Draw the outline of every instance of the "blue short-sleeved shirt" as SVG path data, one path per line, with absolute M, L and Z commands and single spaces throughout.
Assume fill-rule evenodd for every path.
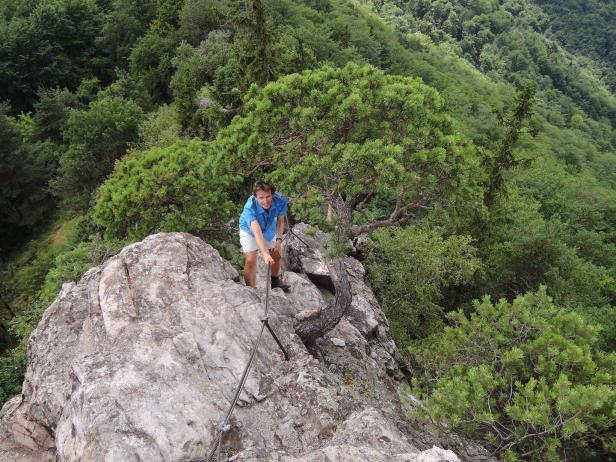
M 257 220 L 260 226 L 263 236 L 266 241 L 271 241 L 276 236 L 276 226 L 278 216 L 286 216 L 288 207 L 287 203 L 288 201 L 286 197 L 282 196 L 277 192 L 275 192 L 272 204 L 268 210 L 263 209 L 253 195 L 249 197 L 245 204 L 239 220 L 240 229 L 246 232 L 252 237 L 255 235 L 249 229 L 251 221 Z

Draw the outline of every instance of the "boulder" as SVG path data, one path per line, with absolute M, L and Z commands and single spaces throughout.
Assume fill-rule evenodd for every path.
M 115 461 L 203 461 L 216 442 L 219 428 L 263 324 L 266 290 L 241 285 L 237 271 L 208 244 L 186 233 L 156 234 L 127 247 L 100 266 L 90 270 L 76 283 L 65 284 L 56 300 L 48 308 L 30 338 L 27 369 L 22 395 L 8 402 L 0 414 L 0 460 Z M 286 362 L 277 344 L 265 329 L 248 377 L 222 439 L 221 454 L 230 460 L 340 461 L 459 461 L 453 452 L 433 446 L 436 440 L 406 420 L 398 389 L 395 349 L 386 319 L 364 281 L 362 264 L 349 258 L 347 268 L 353 287 L 353 305 L 340 323 L 317 344 L 318 351 L 309 352 L 294 332 L 295 315 L 308 309 L 321 310 L 328 296 L 327 274 L 318 269 L 319 247 L 310 251 L 289 239 L 285 244 L 285 259 L 292 269 L 283 276 L 292 289 L 286 294 L 277 289 L 270 292 L 268 320 L 291 357 Z

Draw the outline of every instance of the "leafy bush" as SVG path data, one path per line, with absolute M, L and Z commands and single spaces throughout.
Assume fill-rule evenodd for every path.
M 32 126 L 32 120 L 27 116 L 21 117 L 19 121 L 7 116 L 8 107 L 0 103 L 0 255 L 6 252 L 14 243 L 30 233 L 33 227 L 37 226 L 46 218 L 46 214 L 53 205 L 45 185 L 53 172 L 48 151 L 40 146 L 29 144 L 23 141 L 29 136 Z
M 179 120 L 183 128 L 188 134 L 205 138 L 212 138 L 218 130 L 215 123 L 213 127 L 208 119 L 215 113 L 223 120 L 227 125 L 235 111 L 222 108 L 227 105 L 237 108 L 241 103 L 241 93 L 237 87 L 240 74 L 232 49 L 231 34 L 227 31 L 213 31 L 208 34 L 207 39 L 202 41 L 198 48 L 193 48 L 184 41 L 177 47 L 175 56 L 172 62 L 176 70 L 171 80 L 170 85 Z M 229 77 L 228 81 L 222 77 Z
M 173 72 L 171 62 L 174 48 L 177 44 L 175 39 L 172 34 L 167 33 L 158 23 L 153 23 L 149 30 L 142 36 L 138 39 L 131 50 L 129 58 L 131 73 L 135 80 L 149 92 L 157 101 L 164 102 L 168 102 L 169 92 L 168 86 Z
M 616 407 L 615 373 L 616 369 L 616 354 L 603 352 L 597 348 L 598 326 L 587 324 L 579 314 L 555 306 L 543 287 L 537 292 L 517 297 L 512 303 L 502 300 L 493 304 L 488 297 L 475 303 L 475 311 L 469 318 L 461 311 L 448 315 L 453 325 L 440 333 L 418 343 L 409 350 L 420 371 L 413 380 L 416 390 L 424 399 L 425 408 L 418 412 L 439 425 L 445 424 L 455 431 L 482 441 L 486 446 L 505 460 L 588 460 L 594 453 L 598 458 L 616 449 L 616 439 L 613 432 Z
M 62 142 L 62 134 L 71 108 L 79 108 L 80 104 L 77 96 L 66 89 L 52 89 L 48 90 L 39 90 L 38 95 L 38 100 L 35 105 L 35 113 L 33 117 L 33 137 L 41 141 L 48 140 L 58 144 Z
M 117 164 L 115 172 L 99 189 L 94 211 L 94 218 L 104 230 L 106 238 L 126 238 L 137 240 L 157 231 L 187 231 L 209 239 L 224 236 L 228 230 L 228 222 L 238 206 L 231 199 L 231 192 L 239 180 L 233 175 L 215 175 L 216 160 L 204 153 L 205 143 L 195 139 L 189 142 L 181 141 L 167 148 L 153 148 L 144 152 L 133 153 Z
M 139 127 L 139 140 L 138 147 L 143 150 L 149 149 L 153 147 L 167 147 L 171 145 L 181 138 L 181 127 L 177 119 L 177 114 L 175 108 L 170 105 L 163 105 L 153 112 L 149 114 Z
M 25 350 L 21 349 L 18 351 L 14 351 L 9 355 L 0 357 L 0 406 L 4 404 L 7 400 L 21 392 L 22 383 L 24 378 L 24 374 L 26 367 L 26 357 Z
M 89 199 L 89 193 L 113 170 L 114 162 L 125 153 L 129 143 L 136 141 L 138 137 L 138 128 L 144 113 L 137 104 L 130 100 L 114 96 L 106 96 L 92 102 L 86 110 L 71 109 L 63 136 L 70 145 L 60 159 L 60 175 L 53 183 L 53 187 L 57 194 L 69 199 L 74 198 Z
M 71 242 L 75 242 L 75 225 L 79 222 L 79 218 L 68 218 L 64 216 L 56 216 L 53 220 L 40 230 L 37 238 L 30 241 L 14 254 L 10 258 L 2 267 L 1 275 L 3 282 L 0 286 L 6 288 L 5 292 L 0 289 L 0 294 L 4 300 L 12 300 L 19 299 L 25 303 L 32 296 L 36 294 L 45 280 L 46 275 L 54 265 L 56 257 L 68 248 Z M 15 308 L 20 309 L 20 302 Z
M 514 298 L 517 294 L 537 290 L 541 283 L 548 284 L 550 295 L 562 306 L 578 309 L 581 313 L 590 308 L 616 304 L 616 273 L 614 269 L 614 250 L 602 236 L 575 230 L 579 226 L 563 221 L 557 213 L 546 220 L 540 213 L 540 204 L 530 199 L 511 194 L 507 202 L 502 203 L 493 213 L 489 224 L 483 231 L 481 253 L 486 266 L 485 278 L 481 286 L 481 293 L 489 293 L 496 297 Z M 593 257 L 601 253 L 603 258 Z M 611 337 L 615 333 L 605 332 Z
M 435 231 L 416 227 L 379 229 L 372 236 L 372 241 L 369 245 L 367 264 L 368 279 L 373 290 L 392 325 L 394 336 L 399 346 L 408 345 L 411 340 L 425 337 L 442 329 L 444 320 L 443 295 L 446 289 L 468 283 L 480 268 L 480 262 L 468 236 L 452 236 L 445 239 Z

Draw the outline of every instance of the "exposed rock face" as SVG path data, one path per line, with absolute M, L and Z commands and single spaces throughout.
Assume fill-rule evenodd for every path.
M 381 309 L 374 295 L 364 282 L 365 271 L 360 262 L 352 258 L 346 258 L 345 262 L 353 296 L 351 304 L 346 314 L 345 318 L 363 337 L 370 348 L 370 356 L 378 363 L 384 366 L 389 373 L 401 377 L 395 360 L 396 348 L 391 335 L 387 318 Z M 333 290 L 328 280 L 328 271 L 323 259 L 321 248 L 325 247 L 323 242 L 329 237 L 321 232 L 310 233 L 310 225 L 300 223 L 294 227 L 293 233 L 288 233 L 288 242 L 284 249 L 285 267 L 294 272 L 306 275 L 321 288 L 320 292 L 327 298 L 333 296 L 329 291 Z
M 222 421 L 260 328 L 265 291 L 240 285 L 237 273 L 211 246 L 188 234 L 172 233 L 151 236 L 126 248 L 101 266 L 89 270 L 78 283 L 66 284 L 31 336 L 29 347 L 29 363 L 22 395 L 8 402 L 0 415 L 4 439 L 0 439 L 0 460 L 121 461 L 203 461 L 215 441 L 218 425 Z M 404 423 L 396 382 L 395 349 L 386 320 L 371 292 L 363 283 L 363 269 L 358 262 L 349 258 L 347 268 L 353 287 L 353 306 L 341 322 L 318 343 L 320 360 L 310 355 L 293 330 L 294 316 L 301 311 L 321 308 L 328 291 L 315 286 L 309 279 L 327 281 L 326 273 L 319 273 L 320 253 L 289 240 L 285 255 L 290 267 L 303 273 L 286 272 L 285 278 L 292 288 L 288 295 L 277 289 L 270 293 L 270 323 L 292 357 L 286 362 L 276 344 L 266 331 L 223 443 L 222 454 L 232 460 L 337 461 L 456 461 L 456 454 L 432 446 L 431 438 Z M 304 234 L 307 244 L 317 242 Z

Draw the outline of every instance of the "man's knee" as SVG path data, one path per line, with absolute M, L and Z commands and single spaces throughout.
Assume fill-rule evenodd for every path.
M 245 268 L 251 268 L 256 266 L 256 252 L 248 252 L 244 254 L 245 264 L 244 263 Z

